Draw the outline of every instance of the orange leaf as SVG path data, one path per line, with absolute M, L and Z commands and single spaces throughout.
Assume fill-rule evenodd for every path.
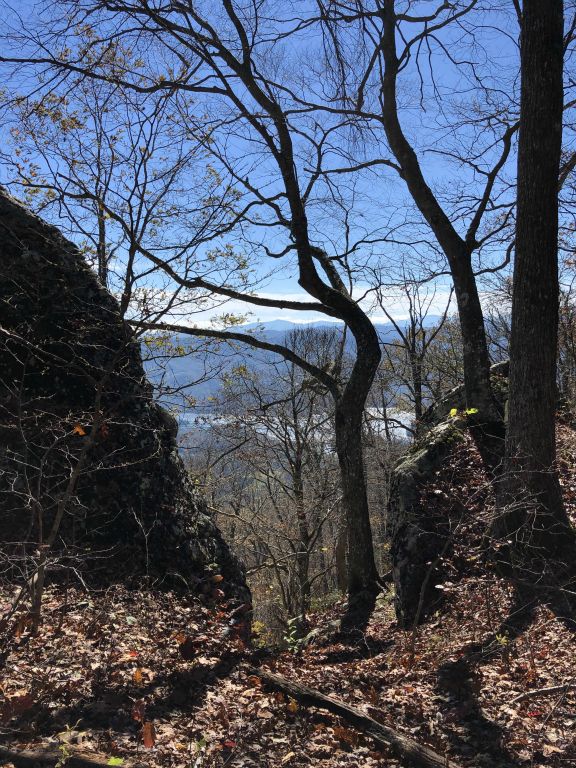
M 291 698 L 288 703 L 287 707 L 290 712 L 294 714 L 298 712 L 299 708 L 299 704 L 295 700 Z
M 84 436 L 87 434 L 86 432 L 80 424 L 76 424 L 72 430 L 73 434 L 76 434 L 80 436 Z
M 155 731 L 153 722 L 149 721 L 145 721 L 143 725 L 142 733 L 144 746 L 147 748 L 152 748 L 155 743 Z
M 136 685 L 138 685 L 142 684 L 143 680 L 143 676 L 142 669 L 139 667 L 134 671 L 133 676 L 133 680 Z

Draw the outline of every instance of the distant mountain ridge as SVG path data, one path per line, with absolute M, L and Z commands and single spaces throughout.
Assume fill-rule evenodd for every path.
M 241 350 L 219 351 L 205 356 L 192 354 L 183 356 L 177 356 L 165 362 L 161 367 L 155 359 L 146 361 L 145 365 L 148 376 L 154 385 L 158 386 L 162 380 L 164 384 L 200 401 L 216 395 L 221 385 L 219 376 L 216 372 L 246 363 L 257 370 L 264 370 L 271 362 L 279 359 L 278 355 L 265 351 L 247 347 Z M 280 319 L 264 322 L 254 322 L 236 327 L 232 330 L 242 333 L 246 332 L 273 344 L 283 344 L 288 334 L 296 330 L 313 328 L 319 330 L 332 329 L 343 329 L 343 324 L 338 322 L 318 321 L 307 323 L 297 323 Z M 389 323 L 375 323 L 375 327 L 382 343 L 388 343 L 393 341 L 399 336 L 393 324 Z M 185 348 L 190 344 L 191 338 L 183 334 L 173 337 L 174 347 L 181 346 Z M 431 328 L 440 320 L 440 316 L 433 315 L 426 318 L 425 325 Z M 354 339 L 350 334 L 347 343 L 353 350 Z M 396 321 L 400 327 L 406 326 L 406 321 Z M 207 370 L 214 373 L 203 381 Z M 185 397 L 175 398 L 176 404 L 179 398 L 183 403 Z
M 254 322 L 235 327 L 235 330 L 242 332 L 248 331 L 253 332 L 261 329 L 261 335 L 268 340 L 273 339 L 275 343 L 282 343 L 288 333 L 297 330 L 311 328 L 322 330 L 344 328 L 344 323 L 337 321 L 324 320 L 302 323 L 298 323 L 279 319 L 263 322 Z M 386 342 L 397 338 L 397 330 L 392 322 L 379 322 L 374 325 L 382 342 Z M 441 319 L 441 315 L 429 315 L 424 322 L 425 327 L 434 327 Z M 396 320 L 397 325 L 402 328 L 406 326 L 408 320 Z M 350 333 L 351 344 L 353 338 Z

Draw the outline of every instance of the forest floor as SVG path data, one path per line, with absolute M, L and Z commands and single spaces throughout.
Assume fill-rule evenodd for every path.
M 472 552 L 468 571 L 443 584 L 444 601 L 439 611 L 414 632 L 397 628 L 390 594 L 383 594 L 366 633 L 354 643 L 344 643 L 331 628 L 343 605 L 311 617 L 311 626 L 321 630 L 306 647 L 280 650 L 248 647 L 231 633 L 226 607 L 151 589 L 132 591 L 119 587 L 87 592 L 76 587 L 50 587 L 45 597 L 43 626 L 37 635 L 30 635 L 24 615 L 13 619 L 0 670 L 0 745 L 16 751 L 56 750 L 62 768 L 75 753 L 97 755 L 102 764 L 175 768 L 250 768 L 271 766 L 335 768 L 389 768 L 406 764 L 344 720 L 270 689 L 252 670 L 257 666 L 337 697 L 396 730 L 469 768 L 566 768 L 576 764 L 576 637 L 550 612 L 541 606 L 514 631 L 503 629 L 514 602 L 508 586 L 489 569 L 479 566 Z M 14 594 L 7 588 L 0 595 L 0 611 L 8 609 Z M 564 477 L 565 493 L 576 497 L 576 483 Z
M 389 600 L 382 599 L 362 642 L 351 645 L 326 638 L 296 652 L 256 652 L 226 635 L 229 626 L 220 611 L 172 594 L 111 589 L 102 594 L 51 589 L 46 598 L 44 628 L 34 637 L 21 627 L 0 676 L 0 731 L 2 744 L 16 750 L 58 749 L 64 759 L 73 752 L 96 753 L 111 765 L 204 768 L 220 766 L 306 766 L 364 768 L 403 764 L 343 720 L 268 689 L 250 670 L 255 664 L 341 699 L 465 766 L 520 766 L 527 768 L 576 765 L 576 688 L 538 693 L 539 689 L 576 683 L 575 638 L 545 609 L 538 609 L 530 625 L 515 639 L 497 632 L 510 598 L 504 585 L 494 578 L 470 578 L 451 594 L 443 611 L 414 633 L 396 629 Z M 332 617 L 314 616 L 316 626 Z

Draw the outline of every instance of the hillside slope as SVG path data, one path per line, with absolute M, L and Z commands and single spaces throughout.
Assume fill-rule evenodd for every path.
M 30 638 L 22 627 L 10 636 L 1 681 L 4 700 L 0 715 L 4 743 L 16 750 L 54 747 L 62 751 L 91 750 L 105 763 L 114 757 L 126 766 L 164 766 L 174 768 L 256 768 L 260 766 L 319 766 L 323 768 L 397 768 L 408 764 L 343 720 L 320 709 L 307 707 L 267 687 L 253 671 L 254 666 L 270 670 L 337 697 L 464 767 L 475 768 L 565 768 L 576 763 L 576 645 L 574 635 L 545 608 L 517 610 L 513 590 L 491 571 L 481 539 L 486 516 L 490 514 L 490 500 L 473 445 L 468 441 L 451 455 L 426 491 L 430 504 L 445 510 L 456 502 L 467 505 L 471 513 L 447 559 L 441 608 L 417 629 L 400 630 L 395 620 L 391 594 L 383 594 L 366 634 L 355 644 L 344 644 L 330 627 L 341 606 L 311 619 L 319 632 L 307 647 L 284 650 L 246 648 L 230 631 L 227 611 L 209 602 L 152 592 L 128 592 L 120 588 L 105 593 L 85 594 L 76 589 L 52 591 L 46 623 L 39 636 Z M 576 509 L 576 434 L 568 425 L 559 425 L 558 436 L 563 486 L 572 516 Z

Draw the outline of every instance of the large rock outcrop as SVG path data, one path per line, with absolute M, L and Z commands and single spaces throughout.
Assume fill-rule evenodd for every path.
M 400 626 L 408 628 L 422 620 L 439 604 L 442 592 L 436 589 L 442 575 L 441 558 L 447 551 L 450 539 L 450 520 L 429 504 L 424 493 L 425 486 L 431 482 L 457 444 L 463 440 L 463 434 L 456 424 L 446 421 L 435 427 L 410 451 L 397 464 L 392 473 L 388 515 L 388 527 L 391 537 L 392 576 L 395 588 L 395 604 L 397 619 Z
M 478 540 L 483 536 L 473 529 L 480 518 L 479 510 L 485 503 L 490 488 L 479 457 L 476 453 L 468 431 L 464 387 L 458 387 L 450 392 L 424 415 L 423 422 L 426 431 L 412 448 L 396 464 L 392 473 L 388 509 L 388 528 L 391 546 L 392 574 L 395 590 L 395 609 L 399 625 L 407 629 L 422 621 L 439 606 L 443 596 L 442 582 L 447 579 L 446 566 L 463 536 Z M 508 362 L 495 364 L 491 369 L 493 390 L 503 410 L 507 396 Z M 465 476 L 463 499 L 456 494 L 459 474 Z M 452 482 L 453 489 L 438 487 L 443 474 Z
M 72 565 L 91 582 L 147 577 L 156 582 L 224 594 L 241 602 L 250 601 L 243 570 L 229 549 L 188 477 L 177 450 L 175 420 L 154 401 L 151 386 L 145 377 L 138 343 L 121 317 L 118 302 L 100 284 L 74 245 L 53 228 L 1 191 L 0 196 L 0 507 L 2 548 L 16 558 L 34 555 L 33 549 L 50 543 L 56 568 Z M 62 519 L 51 543 L 54 523 Z

